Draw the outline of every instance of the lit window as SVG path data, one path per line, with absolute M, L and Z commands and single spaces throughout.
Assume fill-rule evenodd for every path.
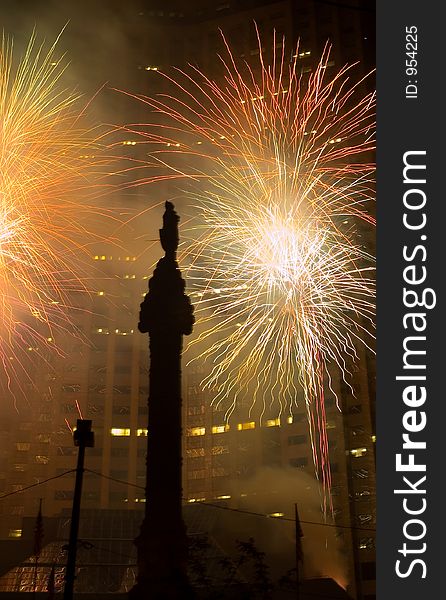
M 354 457 L 361 457 L 366 454 L 367 450 L 367 449 L 363 447 L 364 448 L 359 448 L 351 449 L 350 452 Z
M 374 538 L 370 537 L 368 538 L 361 538 L 359 542 L 359 548 L 362 549 L 366 549 L 371 550 L 375 548 L 375 543 Z
M 254 429 L 255 427 L 255 422 L 244 422 L 246 423 L 241 423 L 237 424 L 237 428 L 239 431 L 242 430 Z
M 137 429 L 137 436 L 142 436 L 146 437 L 148 434 L 148 429 L 146 428 L 141 428 Z
M 223 433 L 229 430 L 229 424 L 224 424 L 226 425 L 217 425 L 212 427 L 212 433 L 214 434 Z
M 292 424 L 293 422 L 293 418 L 294 417 L 291 416 L 287 417 L 287 422 L 288 424 Z
M 297 54 L 293 55 L 293 58 L 304 58 L 311 55 L 311 51 L 302 51 Z
M 28 451 L 30 448 L 30 443 L 17 442 L 16 445 L 16 449 L 19 451 Z
M 372 435 L 371 438 L 373 443 L 374 442 L 375 444 L 376 440 L 376 435 Z
M 186 432 L 187 436 L 200 436 L 205 435 L 205 427 L 194 427 L 192 428 L 187 428 Z
M 8 537 L 11 538 L 20 538 L 22 535 L 22 529 L 9 529 Z
M 48 464 L 49 462 L 49 458 L 48 456 L 40 455 L 36 455 L 35 459 L 37 464 Z
M 100 291 L 96 294 L 99 296 L 104 296 L 104 291 Z
M 205 451 L 203 447 L 198 447 L 200 448 L 196 448 L 186 449 L 186 456 L 189 458 L 193 458 L 205 456 Z
M 130 436 L 130 429 L 128 428 L 112 428 L 110 431 L 111 435 L 114 436 Z
M 358 514 L 357 517 L 358 522 L 362 525 L 369 524 L 374 522 L 374 518 L 372 514 L 362 513 L 364 514 Z
M 214 455 L 218 455 L 225 454 L 229 453 L 229 447 L 226 445 L 221 445 L 217 446 L 213 446 L 211 450 L 211 454 Z
M 353 476 L 356 478 L 361 479 L 365 479 L 369 477 L 369 471 L 366 469 L 356 469 L 358 470 L 353 470 Z
M 351 431 L 352 436 L 357 436 L 365 433 L 365 430 L 363 426 L 356 426 L 352 428 Z
M 267 420 L 265 424 L 266 424 L 267 427 L 280 426 L 280 419 L 278 418 L 274 419 L 271 419 Z
M 354 496 L 358 499 L 358 498 L 369 497 L 371 496 L 371 494 L 370 490 L 366 489 L 362 488 L 364 489 L 355 492 Z
M 18 472 L 22 472 L 26 471 L 28 465 L 20 463 L 17 463 L 13 465 L 13 470 Z

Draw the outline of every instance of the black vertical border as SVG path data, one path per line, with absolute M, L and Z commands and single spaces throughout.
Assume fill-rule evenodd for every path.
M 446 137 L 445 60 L 446 22 L 442 17 L 442 2 L 405 0 L 377 0 L 377 348 L 377 600 L 400 598 L 407 600 L 423 600 L 446 597 L 446 567 L 443 563 L 446 544 L 446 479 L 445 475 L 446 437 L 446 394 L 442 374 L 446 372 L 444 340 L 446 333 L 444 312 L 445 244 L 446 191 L 443 179 L 446 175 Z M 425 243 L 427 252 L 425 264 L 428 278 L 423 286 L 435 289 L 437 300 L 436 307 L 430 310 L 416 309 L 426 313 L 426 381 L 427 401 L 419 410 L 426 410 L 427 428 L 411 437 L 427 443 L 426 451 L 415 451 L 416 462 L 424 462 L 428 468 L 425 473 L 397 473 L 395 455 L 402 452 L 403 415 L 409 408 L 402 402 L 402 392 L 408 382 L 396 381 L 395 376 L 409 373 L 402 368 L 403 338 L 409 334 L 403 327 L 403 312 L 411 312 L 403 306 L 403 269 L 408 264 L 403 257 L 403 245 L 414 247 L 417 243 Z M 427 192 L 425 241 L 420 242 L 420 232 L 404 230 L 403 221 L 403 195 L 407 188 L 403 182 L 403 154 L 412 150 L 426 150 L 426 183 L 422 188 Z M 403 509 L 403 495 L 394 494 L 394 489 L 404 488 L 403 475 L 408 475 L 413 482 L 426 474 L 426 482 L 417 488 L 426 490 L 426 495 L 407 494 L 412 509 L 422 505 L 421 498 L 426 498 L 427 508 L 423 514 L 411 517 Z M 417 26 L 417 73 L 415 77 L 406 75 L 406 27 Z M 403 531 L 404 523 L 411 518 L 423 519 L 427 528 L 426 536 L 418 541 L 406 540 Z M 422 578 L 422 565 L 416 564 L 406 578 L 399 577 L 396 572 L 396 560 L 402 559 L 401 570 L 407 572 L 411 561 L 418 558 L 426 563 L 426 577 Z M 405 88 L 409 81 L 417 79 L 418 98 L 405 99 Z M 424 552 L 402 555 L 404 541 L 411 550 L 426 547 Z M 417 527 L 408 530 L 416 535 Z

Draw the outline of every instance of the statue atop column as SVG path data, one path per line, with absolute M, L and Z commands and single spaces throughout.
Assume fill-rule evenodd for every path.
M 139 329 L 142 333 L 150 333 L 153 328 L 166 330 L 172 327 L 179 327 L 182 335 L 188 335 L 192 332 L 192 328 L 195 321 L 193 314 L 193 309 L 189 297 L 184 294 L 185 282 L 182 278 L 176 259 L 176 253 L 179 243 L 178 225 L 180 218 L 175 211 L 172 203 L 168 201 L 165 204 L 165 211 L 163 217 L 163 227 L 159 231 L 160 241 L 165 254 L 158 262 L 153 275 L 149 282 L 149 291 L 141 305 Z
M 161 244 L 165 254 L 158 262 L 153 275 L 149 282 L 149 290 L 142 302 L 138 327 L 141 332 L 149 334 L 150 359 L 149 380 L 146 491 L 145 515 L 139 535 L 136 539 L 138 571 L 137 582 L 130 592 L 130 600 L 192 600 L 194 594 L 188 579 L 187 566 L 187 551 L 188 545 L 185 525 L 182 516 L 182 424 L 181 369 L 182 337 L 191 333 L 194 322 L 193 309 L 189 298 L 185 293 L 185 285 L 176 258 L 179 241 L 178 223 L 179 218 L 171 202 L 166 202 L 162 228 L 159 232 Z
M 163 216 L 163 228 L 159 230 L 161 245 L 165 252 L 166 258 L 171 258 L 175 260 L 176 253 L 179 243 L 179 238 L 178 225 L 180 218 L 174 210 L 174 205 L 170 202 L 166 200 L 165 207 L 165 212 Z

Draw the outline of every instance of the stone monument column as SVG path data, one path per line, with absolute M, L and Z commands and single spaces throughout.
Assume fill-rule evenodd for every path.
M 153 275 L 149 282 L 149 291 L 142 302 L 138 327 L 141 332 L 149 334 L 150 354 L 146 488 L 145 515 L 139 535 L 136 539 L 138 569 L 137 582 L 129 594 L 130 600 L 186 600 L 193 597 L 187 575 L 187 543 L 186 530 L 182 515 L 182 432 L 181 367 L 182 337 L 192 332 L 194 322 L 193 309 L 189 297 L 185 295 L 185 282 L 181 276 L 176 257 L 179 240 L 178 227 L 179 218 L 172 203 L 166 201 L 162 228 L 159 232 L 161 244 L 166 254 L 158 262 Z

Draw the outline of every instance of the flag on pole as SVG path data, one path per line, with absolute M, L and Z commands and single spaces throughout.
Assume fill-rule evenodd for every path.
M 40 498 L 39 509 L 36 520 L 34 532 L 34 549 L 33 553 L 37 560 L 40 556 L 42 549 L 44 533 L 43 530 L 42 505 L 42 500 Z

